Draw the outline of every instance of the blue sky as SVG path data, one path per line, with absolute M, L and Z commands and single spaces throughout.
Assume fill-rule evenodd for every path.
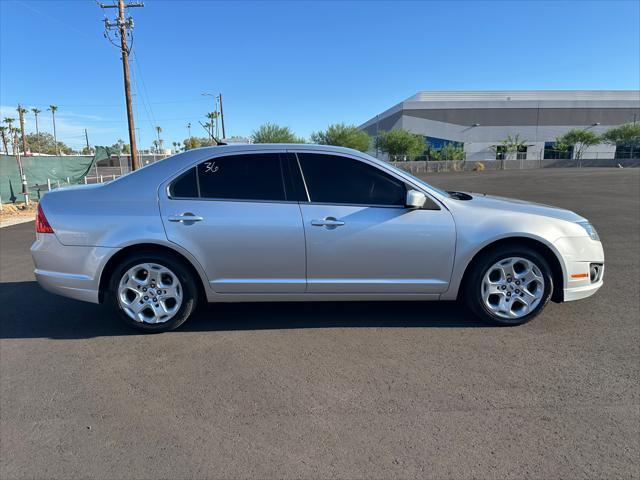
M 267 120 L 291 127 L 298 135 L 305 136 L 334 122 L 360 123 L 420 90 L 581 89 L 640 89 L 640 1 L 561 1 L 339 2 L 253 2 L 175 1 L 146 0 L 144 8 L 131 9 L 135 22 L 133 72 L 136 116 L 142 148 L 147 148 L 155 137 L 153 125 L 161 125 L 165 144 L 187 137 L 186 124 L 191 121 L 194 135 L 205 134 L 198 123 L 212 107 L 212 98 L 200 96 L 202 92 L 223 92 L 227 135 L 246 135 Z M 92 144 L 111 144 L 127 137 L 121 66 L 118 51 L 103 38 L 103 13 L 94 0 L 58 1 L 0 1 L 0 116 L 16 117 L 15 104 L 44 109 L 51 103 L 59 105 L 57 120 L 59 138 L 75 148 L 84 145 L 83 129 L 87 127 Z M 42 112 L 41 130 L 52 129 L 48 113 Z M 34 130 L 33 116 L 28 116 L 27 129 Z

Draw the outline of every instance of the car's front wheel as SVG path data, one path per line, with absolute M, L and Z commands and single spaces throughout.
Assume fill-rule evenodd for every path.
M 114 270 L 110 281 L 109 302 L 124 322 L 133 327 L 148 332 L 162 332 L 175 329 L 187 320 L 197 306 L 198 292 L 189 271 L 181 261 L 168 254 L 152 252 L 132 255 L 119 264 Z
M 552 272 L 546 260 L 537 251 L 524 247 L 489 251 L 475 261 L 467 277 L 463 294 L 467 304 L 474 313 L 483 320 L 504 325 L 519 325 L 529 321 L 539 314 L 548 302 L 553 291 Z

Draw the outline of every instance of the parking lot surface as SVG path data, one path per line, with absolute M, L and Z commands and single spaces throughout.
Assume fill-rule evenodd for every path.
M 591 220 L 601 236 L 606 254 L 605 285 L 593 298 L 561 305 L 550 304 L 542 316 L 525 326 L 508 328 L 486 326 L 473 319 L 461 306 L 446 303 L 352 303 L 255 304 L 211 306 L 174 333 L 143 336 L 127 329 L 104 307 L 57 297 L 41 290 L 34 280 L 29 248 L 34 238 L 33 223 L 0 228 L 0 478 L 381 478 L 640 478 L 640 169 L 547 169 L 524 171 L 434 174 L 427 180 L 440 187 L 515 197 L 572 209 Z

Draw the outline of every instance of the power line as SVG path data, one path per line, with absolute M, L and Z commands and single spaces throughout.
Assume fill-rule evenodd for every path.
M 135 68 L 133 71 L 132 78 L 133 86 L 135 94 L 135 101 L 136 109 L 135 107 L 136 123 L 139 126 L 141 122 L 140 119 L 140 110 L 139 106 L 140 102 L 140 98 L 137 85 L 137 78 L 135 74 Z M 141 145 L 142 143 L 140 133 L 140 128 L 138 127 L 135 132 L 136 133 L 137 145 Z
M 103 104 L 95 104 L 75 103 L 73 104 L 59 103 L 56 104 L 60 107 L 121 107 L 121 104 L 117 103 Z M 193 97 L 187 99 L 177 100 L 163 101 L 153 102 L 149 102 L 149 104 L 157 105 L 172 104 L 181 104 L 187 102 L 202 102 L 201 98 L 197 97 L 198 98 Z M 30 106 L 39 107 L 48 107 L 50 103 L 29 103 Z M 132 52 L 132 56 L 135 56 L 135 52 Z
M 144 98 L 138 86 L 139 82 L 138 83 L 139 71 L 137 75 L 135 67 L 132 71 L 133 73 L 133 78 L 134 88 L 136 96 L 136 102 L 142 105 L 146 114 L 149 124 L 154 125 L 148 108 Z M 140 122 L 139 108 L 137 110 L 137 121 Z M 140 129 L 137 129 L 138 137 Z
M 154 123 L 157 125 L 156 118 L 152 109 L 150 99 L 142 71 L 141 66 L 135 51 L 134 51 L 132 56 L 133 56 L 135 66 L 137 70 L 137 74 L 141 81 L 144 95 L 143 100 L 148 104 L 150 113 Z
M 68 30 L 70 30 L 92 39 L 94 38 L 86 32 L 81 31 L 77 29 L 71 25 L 67 22 L 61 20 L 47 13 L 41 11 L 26 3 L 22 1 L 17 1 L 18 4 L 24 7 L 41 16 L 49 19 L 55 22 L 64 26 Z

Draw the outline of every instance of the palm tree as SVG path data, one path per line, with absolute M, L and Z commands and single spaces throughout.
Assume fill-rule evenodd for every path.
M 60 155 L 59 146 L 58 146 L 56 130 L 55 115 L 55 114 L 58 109 L 59 108 L 55 105 L 50 105 L 48 109 L 47 110 L 52 112 L 53 126 L 54 136 L 55 150 L 58 155 Z
M 158 151 L 159 153 L 162 147 L 163 140 L 160 139 L 160 133 L 162 132 L 162 128 L 159 126 L 157 126 L 155 127 L 157 135 L 157 140 L 158 144 L 157 145 Z
M 16 127 L 9 127 L 9 136 L 11 140 L 12 144 L 12 151 L 13 155 L 17 155 L 18 151 L 19 144 L 18 143 L 18 134 L 20 131 L 20 129 Z
M 210 121 L 210 129 L 211 127 L 210 134 L 212 139 L 214 139 L 214 126 L 217 126 L 218 111 L 214 112 L 210 112 L 206 114 L 206 116 Z
M 41 112 L 42 111 L 37 108 L 32 108 L 31 110 L 33 113 L 35 117 L 36 136 L 37 140 L 37 147 L 39 151 L 40 149 L 40 142 L 39 131 L 38 120 L 38 116 Z
M 28 110 L 20 105 L 18 105 L 16 109 L 19 115 L 19 121 L 22 141 L 23 153 L 26 153 L 28 148 L 25 135 L 24 116 L 28 111 Z
M 213 122 L 205 122 L 203 125 L 209 134 L 210 140 L 212 136 L 212 134 Z
M 4 126 L 0 126 L 0 134 L 2 141 L 4 149 L 5 154 L 9 155 L 8 154 L 7 139 L 6 134 L 7 136 L 8 127 Z
M 13 137 L 14 133 L 13 130 L 14 130 L 12 125 L 16 118 L 6 117 L 2 121 L 7 124 L 7 133 L 9 141 L 9 144 L 13 145 L 12 146 L 12 151 L 14 155 L 15 153 L 15 146 L 13 142 Z

